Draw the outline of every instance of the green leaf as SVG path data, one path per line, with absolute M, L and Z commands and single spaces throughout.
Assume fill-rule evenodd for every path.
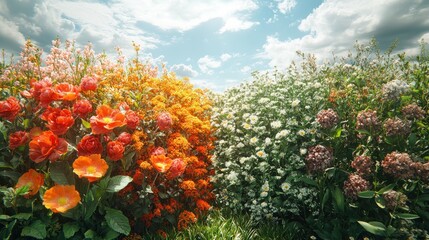
M 110 228 L 104 236 L 103 239 L 106 240 L 113 240 L 118 238 L 120 234 L 120 233 L 117 232 L 111 229 Z
M 375 201 L 378 206 L 383 209 L 385 208 L 385 203 L 386 203 L 385 199 L 381 196 L 377 195 L 379 196 L 376 196 Z
M 117 232 L 122 234 L 127 235 L 130 233 L 131 229 L 128 218 L 119 210 L 114 209 L 110 208 L 106 208 L 106 213 L 105 218 L 108 225 L 111 229 Z
M 417 141 L 417 137 L 415 133 L 411 133 L 408 138 L 408 145 L 412 148 L 414 147 Z
M 131 177 L 127 176 L 114 176 L 116 177 L 112 177 L 109 181 L 109 183 L 106 190 L 108 192 L 118 192 L 127 186 L 133 180 Z
M 75 222 L 68 222 L 63 225 L 63 229 L 64 237 L 67 239 L 73 237 L 75 233 L 79 231 L 79 224 Z
M 330 193 L 329 189 L 325 189 L 325 191 L 322 201 L 322 212 L 324 208 L 329 199 L 330 194 L 328 193 Z
M 83 127 L 87 129 L 91 128 L 90 123 L 86 121 L 83 119 L 81 119 L 82 123 L 82 125 L 85 126 Z
M 95 199 L 93 192 L 93 189 L 87 193 L 84 198 L 84 203 L 83 205 L 85 209 L 84 220 L 88 220 L 90 218 L 97 208 L 99 201 L 99 199 Z
M 307 177 L 302 177 L 298 179 L 297 180 L 313 186 L 318 187 L 318 184 L 313 180 Z
M 384 194 L 386 192 L 393 190 L 396 185 L 397 184 L 392 183 L 394 184 L 390 184 L 384 187 L 378 191 L 376 192 L 379 194 Z
M 405 213 L 397 213 L 399 214 L 395 214 L 395 216 L 400 218 L 410 220 L 420 218 L 419 216 L 415 214 Z
M 88 239 L 95 239 L 97 235 L 96 232 L 91 229 L 87 230 L 84 234 L 85 238 Z
M 17 214 L 11 216 L 11 217 L 19 220 L 29 220 L 32 215 L 32 213 L 19 213 Z
M 385 234 L 386 228 L 384 224 L 380 222 L 370 222 L 358 221 L 359 224 L 367 231 L 373 234 L 380 236 L 385 236 Z
M 336 129 L 334 136 L 334 138 L 339 138 L 340 137 L 343 130 L 342 128 L 337 128 L 339 129 Z
M 23 185 L 25 186 L 19 187 L 20 188 L 16 189 L 15 194 L 19 196 L 27 194 L 29 191 L 29 186 L 27 185 Z
M 9 164 L 5 162 L 0 162 L 0 169 L 7 168 L 9 169 L 13 169 L 13 167 Z
M 361 198 L 367 198 L 369 199 L 374 197 L 375 195 L 375 191 L 361 191 L 363 192 L 359 192 L 358 195 Z
M 135 155 L 135 151 L 131 151 L 125 155 L 121 160 L 123 167 L 126 170 L 128 170 L 131 165 L 133 161 L 133 159 Z
M 12 231 L 17 221 L 16 219 L 6 225 L 4 229 L 0 231 L 0 237 L 5 240 L 8 240 L 10 237 L 12 233 Z
M 53 181 L 58 184 L 63 185 L 74 185 L 75 183 L 74 174 L 71 169 L 67 161 L 57 161 L 50 164 L 50 175 Z
M 11 216 L 2 214 L 0 216 L 0 220 L 7 220 L 11 219 Z
M 20 176 L 20 174 L 14 171 L 3 170 L 5 171 L 0 171 L 0 176 L 6 177 L 9 178 L 15 182 L 17 182 Z
M 337 207 L 340 212 L 344 212 L 345 208 L 345 201 L 344 196 L 341 190 L 337 187 L 332 191 L 332 196 L 334 199 Z
M 21 236 L 34 237 L 32 238 L 40 239 L 44 239 L 47 237 L 46 226 L 41 220 L 36 220 L 36 221 L 31 224 L 32 225 L 27 226 L 22 229 Z

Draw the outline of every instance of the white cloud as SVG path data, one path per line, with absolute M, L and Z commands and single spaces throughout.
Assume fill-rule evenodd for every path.
M 223 62 L 227 61 L 228 60 L 233 56 L 229 55 L 231 54 L 225 53 L 221 55 L 220 58 Z
M 302 37 L 283 41 L 276 36 L 268 36 L 263 47 L 263 52 L 257 56 L 270 60 L 270 66 L 283 67 L 290 64 L 291 61 L 297 59 L 295 52 L 298 50 L 305 52 L 313 53 L 319 60 L 331 57 L 333 52 L 337 55 L 345 55 L 353 46 L 356 40 L 363 42 L 368 41 L 374 36 L 382 47 L 389 46 L 394 40 L 399 39 L 398 50 L 403 50 L 410 46 L 418 46 L 418 40 L 429 32 L 429 23 L 427 16 L 429 16 L 429 1 L 405 1 L 399 0 L 377 1 L 369 1 L 364 4 L 359 0 L 341 1 L 343 0 L 326 0 L 299 24 L 298 29 L 306 34 Z
M 245 30 L 251 28 L 251 27 L 259 24 L 259 22 L 257 22 L 247 21 L 232 17 L 233 18 L 230 18 L 226 19 L 225 24 L 219 31 L 221 34 L 225 32 L 236 32 L 241 30 Z
M 257 4 L 250 0 L 208 0 L 204 1 L 196 0 L 177 0 L 165 1 L 149 0 L 145 1 L 135 0 L 117 0 L 111 6 L 115 11 L 120 12 L 122 17 L 131 21 L 139 21 L 146 22 L 165 30 L 187 31 L 207 21 L 215 19 L 222 19 L 226 25 L 235 19 L 240 22 L 244 23 L 245 27 L 250 28 L 246 13 L 252 12 L 258 8 Z M 231 29 L 230 27 L 225 27 L 225 31 Z
M 192 67 L 192 65 L 178 64 L 174 64 L 170 69 L 170 71 L 174 71 L 177 76 L 186 77 L 194 77 L 198 76 L 197 70 L 196 72 Z
M 290 12 L 297 4 L 296 0 L 284 0 L 280 2 L 279 2 L 277 7 L 281 13 L 286 14 Z
M 205 55 L 205 56 L 199 59 L 198 62 L 199 67 L 202 72 L 208 74 L 213 74 L 213 70 L 211 69 L 219 68 L 221 65 L 221 61 L 215 59 L 210 57 L 207 55 Z
M 243 73 L 246 73 L 250 71 L 251 69 L 251 67 L 249 66 L 245 66 L 243 67 L 239 70 Z

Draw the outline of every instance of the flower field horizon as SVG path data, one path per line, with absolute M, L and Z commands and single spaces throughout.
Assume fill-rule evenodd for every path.
M 46 55 L 30 41 L 26 42 L 19 59 L 12 63 L 2 63 L 0 70 L 0 191 L 0 238 L 7 239 L 148 239 L 156 238 L 179 239 L 429 239 L 429 53 L 422 42 L 420 55 L 393 54 L 393 48 L 380 52 L 375 39 L 367 44 L 357 44 L 349 56 L 320 65 L 311 54 L 301 54 L 302 62 L 290 64 L 285 72 L 275 70 L 265 73 L 253 72 L 253 79 L 220 93 L 194 88 L 187 78 L 180 79 L 173 73 L 140 60 L 140 46 L 134 43 L 135 57 L 126 62 L 120 50 L 116 59 L 110 59 L 104 54 L 95 54 L 90 44 L 81 49 L 75 46 L 73 40 L 62 43 L 57 38 Z

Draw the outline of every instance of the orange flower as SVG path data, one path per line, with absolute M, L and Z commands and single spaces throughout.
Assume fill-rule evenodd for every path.
M 69 210 L 77 206 L 81 199 L 78 191 L 76 191 L 74 185 L 56 185 L 46 191 L 43 197 L 43 204 L 46 208 L 51 210 L 55 213 L 64 213 Z
M 181 213 L 180 213 L 178 221 L 178 230 L 182 230 L 187 228 L 190 223 L 195 223 L 197 220 L 197 218 L 195 214 L 189 211 L 186 211 L 186 210 Z
M 172 161 L 172 160 L 164 155 L 152 155 L 150 158 L 150 160 L 153 166 L 157 171 L 161 173 L 165 173 L 171 167 Z
M 54 87 L 57 95 L 57 99 L 59 100 L 68 101 L 72 101 L 76 99 L 78 95 L 79 91 L 77 87 L 72 85 L 68 83 L 61 83 Z
M 141 162 L 139 166 L 141 166 L 139 167 L 145 170 L 150 170 L 154 167 L 149 163 L 150 162 L 144 161 L 142 162 Z
M 58 138 L 52 131 L 43 131 L 40 135 L 35 137 L 30 141 L 29 145 L 30 147 L 29 152 L 29 156 L 32 161 L 39 163 L 43 161 L 48 158 L 52 162 L 57 160 L 61 155 L 67 152 L 68 143 L 62 138 Z
M 65 134 L 70 127 L 74 125 L 74 119 L 70 110 L 66 109 L 53 108 L 49 107 L 48 107 L 46 111 L 41 115 L 41 119 L 47 121 L 47 125 L 50 130 L 56 134 L 59 135 Z
M 101 154 L 91 154 L 93 155 L 85 156 L 81 156 L 76 159 L 73 163 L 73 172 L 79 176 L 79 178 L 83 178 L 83 177 L 87 178 L 89 182 L 93 182 L 104 176 L 108 168 L 108 166 L 105 160 L 101 158 Z
M 90 124 L 92 129 L 92 133 L 95 134 L 102 134 L 111 132 L 114 128 L 123 126 L 126 124 L 125 120 L 125 116 L 120 111 L 115 109 L 115 110 L 106 105 L 101 105 L 103 106 L 98 107 L 96 111 L 97 116 L 92 116 L 90 119 Z
M 9 135 L 9 147 L 10 149 L 14 149 L 21 146 L 25 145 L 29 140 L 29 135 L 27 132 L 23 131 L 18 131 Z
M 0 101 L 0 117 L 1 117 L 7 120 L 12 121 L 15 119 L 21 109 L 21 106 L 19 102 L 15 97 L 11 96 L 10 97 L 3 101 Z
M 211 205 L 205 201 L 201 199 L 198 199 L 196 202 L 197 208 L 201 211 L 206 211 L 210 209 L 211 207 Z
M 195 187 L 195 182 L 191 180 L 185 180 L 187 181 L 183 181 L 180 185 L 180 187 L 184 190 L 193 190 L 197 189 Z
M 15 187 L 15 189 L 17 189 L 24 186 L 28 186 L 29 189 L 28 192 L 24 197 L 28 198 L 36 194 L 37 193 L 44 182 L 44 175 L 40 173 L 39 173 L 33 169 L 29 169 L 29 171 L 25 173 L 19 178 L 17 183 Z

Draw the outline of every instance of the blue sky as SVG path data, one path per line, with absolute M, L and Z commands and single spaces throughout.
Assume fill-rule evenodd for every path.
M 30 38 L 46 51 L 49 51 L 51 42 L 57 35 L 62 39 L 74 39 L 81 47 L 90 41 L 97 52 L 104 51 L 113 55 L 116 47 L 120 47 L 126 56 L 132 56 L 132 41 L 140 44 L 146 57 L 150 57 L 156 63 L 166 63 L 167 67 L 181 76 L 188 76 L 197 87 L 204 87 L 220 92 L 243 81 L 251 79 L 251 71 L 266 71 L 276 66 L 282 69 L 298 59 L 295 52 L 299 50 L 312 53 L 321 61 L 335 54 L 344 55 L 352 48 L 356 41 L 365 42 L 375 36 L 383 49 L 395 40 L 399 40 L 397 51 L 415 54 L 422 39 L 429 40 L 429 0 L 394 0 L 372 1 L 350 0 L 277 0 L 273 1 L 253 0 L 172 0 L 167 1 L 147 0 L 101 0 L 97 1 L 81 0 L 0 0 L 0 48 L 4 48 L 9 53 L 18 53 L 25 40 Z

